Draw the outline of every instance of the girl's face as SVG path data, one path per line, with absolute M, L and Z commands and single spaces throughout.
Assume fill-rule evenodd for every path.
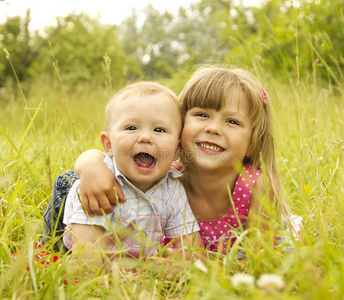
M 243 98 L 243 94 L 240 88 L 236 87 L 231 90 L 226 102 L 219 111 L 212 109 L 194 107 L 188 110 L 185 116 L 184 125 L 181 138 L 181 146 L 185 154 L 187 162 L 193 167 L 206 170 L 228 171 L 236 167 L 238 163 L 242 163 L 245 157 L 250 157 L 250 143 L 252 132 L 247 100 Z

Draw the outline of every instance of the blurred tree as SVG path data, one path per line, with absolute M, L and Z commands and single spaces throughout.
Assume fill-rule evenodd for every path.
M 122 22 L 121 29 L 121 34 L 123 41 L 124 50 L 127 54 L 135 56 L 147 79 L 158 79 L 171 76 L 178 66 L 178 58 L 180 51 L 177 40 L 173 34 L 172 29 L 173 29 L 174 19 L 172 15 L 166 11 L 161 13 L 158 10 L 154 9 L 152 5 L 148 5 L 147 7 L 139 12 L 133 11 L 133 14 Z
M 180 43 L 186 51 L 184 54 L 184 63 L 201 63 L 207 61 L 222 61 L 226 54 L 230 52 L 233 47 L 232 43 L 228 43 L 228 39 L 223 39 L 221 35 L 226 23 L 217 17 L 225 15 L 225 19 L 233 5 L 233 1 L 213 0 L 202 0 L 197 3 L 191 4 L 189 8 L 179 8 L 178 24 L 174 27 Z
M 71 14 L 64 18 L 57 18 L 57 25 L 46 28 L 43 33 L 29 32 L 30 12 L 23 18 L 18 17 L 10 18 L 0 26 L 0 42 L 10 53 L 19 78 L 23 80 L 41 73 L 53 73 L 52 63 L 57 64 L 64 81 L 72 83 L 80 81 L 105 82 L 112 78 L 114 85 L 122 85 L 126 80 L 141 78 L 157 80 L 170 77 L 181 69 L 197 64 L 217 62 L 224 62 L 240 66 L 253 67 L 268 76 L 283 76 L 287 79 L 300 77 L 315 80 L 320 78 L 330 81 L 343 88 L 344 76 L 344 0 L 327 0 L 323 2 L 316 0 L 270 0 L 253 7 L 243 5 L 243 1 L 213 0 L 200 0 L 185 8 L 180 8 L 178 15 L 174 16 L 167 12 L 160 12 L 150 5 L 139 12 L 135 11 L 119 26 L 101 24 L 100 19 L 93 19 L 84 14 L 75 15 Z M 0 85 L 13 73 L 3 53 L 0 57 Z
M 87 81 L 100 82 L 106 82 L 106 74 L 114 79 L 112 84 L 119 86 L 123 85 L 130 73 L 141 74 L 140 70 L 135 64 L 132 58 L 124 53 L 122 46 L 117 37 L 118 33 L 117 25 L 102 25 L 98 19 L 93 19 L 85 14 L 79 14 L 57 19 L 58 25 L 47 29 L 46 32 L 50 37 L 49 42 L 51 47 L 46 47 L 41 53 L 40 59 L 36 60 L 34 68 L 38 69 L 42 68 L 48 72 L 51 68 L 51 55 L 53 58 L 53 62 L 57 63 L 59 71 L 62 75 L 64 81 L 73 82 Z M 104 65 L 104 56 L 106 53 L 107 61 L 111 61 L 111 65 Z M 59 31 L 54 33 L 58 27 Z
M 49 38 L 58 33 L 61 27 L 57 27 L 43 38 L 36 32 L 30 32 L 29 28 L 31 17 L 30 9 L 27 9 L 25 17 L 22 18 L 18 16 L 10 18 L 8 18 L 4 24 L 0 25 L 0 38 L 1 46 L 7 50 L 9 54 L 19 80 L 28 79 L 33 73 L 32 65 L 44 47 L 48 45 Z M 14 76 L 12 68 L 5 55 L 0 55 L 0 84 L 3 84 L 6 79 Z
M 296 77 L 329 79 L 343 87 L 344 47 L 343 39 L 344 31 L 344 17 L 343 10 L 344 0 L 327 0 L 324 4 L 317 1 L 301 1 L 295 2 L 287 0 L 270 0 L 260 7 L 250 7 L 246 8 L 238 7 L 228 15 L 224 14 L 218 16 L 219 21 L 226 22 L 221 37 L 234 45 L 232 51 L 227 54 L 227 60 L 231 61 L 234 58 L 241 63 L 249 65 L 258 66 L 261 72 L 269 72 L 271 77 L 278 75 L 289 79 L 292 74 Z
M 121 35 L 123 39 L 124 47 L 124 51 L 130 54 L 134 54 L 137 60 L 141 65 L 147 78 L 154 79 L 169 77 L 179 68 L 187 64 L 199 63 L 205 60 L 210 60 L 223 59 L 231 48 L 228 44 L 221 40 L 220 36 L 223 24 L 219 24 L 214 13 L 218 11 L 219 7 L 226 8 L 229 6 L 228 1 L 210 1 L 208 0 L 193 4 L 187 9 L 180 7 L 178 16 L 174 16 L 167 12 L 160 12 L 149 5 L 145 9 L 138 12 L 134 10 L 132 15 L 124 20 L 121 25 Z
M 327 79 L 333 82 L 344 91 L 344 0 L 328 0 L 322 3 L 318 1 L 313 2 L 303 1 L 299 10 L 298 21 L 298 26 L 300 27 L 299 42 L 302 48 L 306 50 L 304 55 L 300 54 L 303 71 L 307 75 L 311 74 L 315 81 L 318 78 Z
M 20 80 L 24 78 L 27 73 L 27 68 L 23 64 L 24 60 L 27 61 L 28 57 L 29 47 L 30 49 L 29 40 L 30 38 L 27 27 L 30 19 L 30 13 L 29 10 L 24 20 L 19 17 L 8 18 L 4 24 L 0 25 L 0 44 L 1 48 L 5 48 L 10 54 L 11 59 L 14 65 L 17 66 L 16 71 Z M 0 85 L 4 82 L 7 76 L 13 76 L 13 72 L 11 67 L 7 59 L 4 51 L 1 52 L 0 59 Z
M 42 32 L 29 32 L 30 14 L 29 9 L 26 17 L 22 19 L 20 17 L 10 18 L 0 27 L 3 47 L 10 53 L 13 64 L 19 79 L 23 80 L 42 73 L 51 74 L 55 72 L 53 65 L 58 69 L 63 80 L 67 83 L 73 84 L 80 81 L 107 82 L 111 76 L 114 87 L 123 85 L 128 77 L 141 75 L 142 71 L 131 56 L 124 53 L 121 42 L 117 39 L 118 30 L 116 25 L 102 25 L 98 19 L 93 19 L 84 14 L 71 14 L 66 17 L 57 17 L 57 25 L 48 27 Z M 9 77 L 13 75 L 9 62 L 5 60 L 5 55 L 1 55 L 0 80 L 0 85 Z M 105 54 L 107 58 L 107 66 L 104 62 Z

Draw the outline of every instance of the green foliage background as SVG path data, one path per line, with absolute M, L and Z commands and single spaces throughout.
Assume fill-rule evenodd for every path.
M 160 12 L 150 5 L 141 11 L 135 11 L 119 25 L 102 24 L 98 18 L 93 19 L 82 13 L 57 18 L 56 24 L 38 32 L 29 32 L 30 11 L 23 17 L 9 18 L 5 23 L 0 25 L 0 46 L 8 50 L 11 55 L 19 79 L 24 81 L 47 75 L 54 76 L 53 64 L 60 69 L 64 82 L 73 85 L 78 81 L 105 84 L 104 58 L 105 53 L 111 60 L 111 76 L 116 87 L 121 86 L 128 80 L 134 80 L 138 78 L 155 79 L 169 78 L 182 68 L 206 62 L 224 62 L 236 65 L 255 66 L 287 81 L 291 74 L 314 80 L 329 80 L 343 87 L 343 0 L 311 1 L 281 1 L 273 0 L 264 2 L 258 7 L 245 7 L 238 1 L 212 0 L 203 0 L 194 3 L 187 9 L 181 7 L 177 16 L 164 12 Z M 14 75 L 4 54 L 0 55 L 0 86 L 4 86 Z M 295 57 L 298 57 L 298 69 L 295 68 Z
M 103 298 L 136 299 L 193 298 L 216 299 L 225 297 L 231 299 L 343 299 L 344 295 L 344 186 L 343 157 L 344 147 L 343 104 L 344 24 L 344 0 L 314 1 L 266 1 L 259 7 L 243 7 L 240 3 L 220 0 L 202 0 L 185 9 L 180 9 L 178 16 L 160 12 L 151 6 L 140 12 L 136 11 L 120 25 L 103 24 L 98 20 L 82 14 L 57 19 L 57 24 L 38 32 L 29 32 L 30 16 L 9 18 L 0 28 L 0 118 L 0 296 L 5 299 Z M 257 251 L 249 239 L 241 242 L 248 259 L 240 261 L 235 258 L 235 250 L 225 257 L 216 256 L 208 261 L 206 272 L 195 265 L 184 264 L 178 281 L 165 278 L 167 270 L 152 263 L 143 263 L 138 268 L 139 276 L 134 277 L 129 273 L 122 274 L 122 280 L 116 270 L 106 274 L 82 270 L 82 264 L 58 252 L 58 263 L 41 266 L 33 262 L 37 252 L 32 243 L 39 240 L 43 230 L 42 215 L 51 197 L 53 182 L 57 175 L 72 168 L 78 155 L 89 148 L 100 148 L 99 133 L 104 129 L 104 107 L 113 92 L 127 83 L 139 79 L 157 80 L 169 86 L 178 94 L 198 64 L 214 63 L 246 67 L 259 77 L 269 95 L 274 110 L 278 165 L 293 212 L 305 218 L 302 239 L 294 242 L 294 249 L 291 254 L 261 242 L 261 251 Z M 242 272 L 258 278 L 265 273 L 279 274 L 285 281 L 285 287 L 279 291 L 269 292 L 256 287 L 236 290 L 231 281 L 232 275 Z M 80 280 L 78 285 L 73 284 L 75 276 Z M 10 253 L 16 253 L 17 259 L 13 258 Z

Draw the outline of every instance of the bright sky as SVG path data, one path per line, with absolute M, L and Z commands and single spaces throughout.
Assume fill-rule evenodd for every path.
M 107 23 L 118 24 L 126 17 L 131 15 L 133 7 L 134 9 L 139 10 L 145 7 L 150 3 L 157 9 L 161 11 L 167 10 L 172 13 L 176 14 L 180 6 L 188 7 L 192 3 L 197 2 L 197 0 L 88 0 L 6 0 L 4 1 L 0 1 L 0 23 L 4 23 L 8 16 L 21 15 L 21 16 L 25 15 L 27 8 L 31 8 L 31 14 L 32 20 L 30 24 L 30 29 L 34 30 L 42 28 L 48 25 L 54 24 L 54 20 L 56 16 L 66 16 L 72 11 L 78 12 L 83 11 L 88 13 L 91 17 L 95 17 L 99 14 L 103 22 Z M 248 3 L 255 4 L 260 2 L 260 0 L 244 0 L 243 3 Z

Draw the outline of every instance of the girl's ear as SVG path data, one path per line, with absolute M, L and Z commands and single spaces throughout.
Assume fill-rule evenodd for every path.
M 250 145 L 247 150 L 245 157 L 246 158 L 250 158 L 252 154 L 252 146 Z
M 254 145 L 253 142 L 253 132 L 250 139 L 249 145 L 246 151 L 245 158 L 250 158 L 252 156 L 253 150 L 254 147 L 252 146 Z
M 104 150 L 107 155 L 111 157 L 113 156 L 112 145 L 111 146 L 111 141 L 107 132 L 101 132 L 100 139 L 101 137 L 101 142 Z
M 181 147 L 180 140 L 175 154 L 174 161 L 177 161 L 180 156 L 181 151 Z

